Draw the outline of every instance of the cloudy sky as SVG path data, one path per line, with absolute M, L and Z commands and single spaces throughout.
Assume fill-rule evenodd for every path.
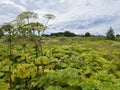
M 15 19 L 18 14 L 24 11 L 34 11 L 38 13 L 40 19 L 38 21 L 45 23 L 44 21 L 46 20 L 42 19 L 42 16 L 47 13 L 51 13 L 55 15 L 56 17 L 56 19 L 55 20 L 51 20 L 49 24 L 49 28 L 46 32 L 46 33 L 57 32 L 61 32 L 67 30 L 69 30 L 78 34 L 83 34 L 81 33 L 89 32 L 93 34 L 105 34 L 107 30 L 111 27 L 113 27 L 115 32 L 116 33 L 120 33 L 120 0 L 0 0 L 0 24 L 2 24 L 4 23 L 12 20 Z

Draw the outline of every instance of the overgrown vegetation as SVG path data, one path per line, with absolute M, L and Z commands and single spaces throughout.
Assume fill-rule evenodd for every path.
M 16 20 L 13 21 L 9 23 L 2 25 L 0 30 L 1 30 L 6 33 L 4 37 L 3 35 L 1 39 L 0 37 L 0 90 L 119 90 L 120 88 L 120 51 L 120 44 L 119 40 L 120 40 L 119 36 L 116 37 L 116 40 L 107 40 L 106 37 L 101 36 L 99 37 L 89 37 L 90 33 L 85 37 L 76 36 L 77 37 L 69 37 L 69 34 L 70 35 L 74 36 L 74 34 L 68 31 L 64 33 L 65 37 L 55 37 L 54 35 L 50 37 L 44 37 L 44 32 L 50 19 L 54 19 L 55 15 L 49 14 L 44 15 L 44 18 L 47 18 L 46 24 L 43 25 L 43 24 L 39 22 L 35 22 L 35 21 L 38 17 L 36 13 L 27 11 L 29 12 L 24 12 L 22 13 L 17 16 Z M 31 18 L 33 22 L 31 22 Z
M 33 42 L 29 41 L 29 39 L 27 36 L 26 41 L 26 53 L 24 53 L 24 51 L 22 47 L 20 42 L 18 40 L 14 40 L 12 44 L 12 55 L 13 53 L 12 59 L 13 60 L 9 59 L 9 51 L 8 53 L 9 48 L 6 43 L 9 43 L 4 40 L 1 39 L 0 48 L 0 76 L 1 84 L 0 89 L 6 90 L 8 90 L 4 88 L 8 88 L 10 87 L 9 83 L 11 83 L 11 89 L 14 90 L 26 90 L 24 89 L 33 90 L 70 90 L 68 89 L 75 90 L 84 90 L 93 89 L 104 90 L 108 89 L 119 90 L 120 84 L 119 77 L 120 79 L 120 71 L 119 73 L 120 68 L 119 66 L 120 54 L 119 49 L 120 51 L 120 43 L 117 41 L 109 41 L 104 38 L 100 37 L 101 38 L 92 37 L 88 38 L 84 37 L 73 37 L 69 38 L 65 37 L 43 37 L 43 56 L 38 56 L 36 59 L 36 52 L 34 48 L 34 40 Z M 44 63 L 44 74 L 43 72 L 42 63 Z M 10 74 L 11 76 L 11 82 L 9 81 L 10 79 Z M 2 85 L 6 85 L 3 89 Z M 9 71 L 9 66 L 11 66 L 11 68 Z M 110 87 L 107 86 L 109 85 Z

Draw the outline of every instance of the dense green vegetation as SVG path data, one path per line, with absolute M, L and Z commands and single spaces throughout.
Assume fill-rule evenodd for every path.
M 7 90 L 9 89 L 11 84 L 11 90 L 119 90 L 120 86 L 120 51 L 120 42 L 118 41 L 114 41 L 108 40 L 107 41 L 105 37 L 54 37 L 43 37 L 42 44 L 43 42 L 43 56 L 40 56 L 36 57 L 36 53 L 34 41 L 34 39 L 32 42 L 30 37 L 26 37 L 26 46 L 25 53 L 21 43 L 22 43 L 22 39 L 14 38 L 14 42 L 13 40 L 11 44 L 11 49 L 12 55 L 10 59 L 9 56 L 9 41 L 6 40 L 7 36 L 0 38 L 0 90 Z M 42 68 L 42 63 L 44 63 L 44 68 Z
M 119 35 L 115 38 L 112 28 L 107 32 L 107 40 L 105 36 L 93 36 L 87 31 L 84 36 L 74 35 L 76 34 L 66 31 L 63 33 L 52 33 L 49 37 L 45 37 L 44 32 L 48 27 L 47 26 L 50 19 L 54 19 L 56 17 L 51 14 L 46 14 L 42 17 L 46 18 L 46 23 L 44 24 L 35 21 L 38 17 L 36 13 L 28 11 L 27 12 L 23 12 L 17 16 L 15 20 L 11 22 L 4 24 L 0 26 L 0 90 L 119 90 L 120 88 L 120 52 L 120 37 Z M 55 37 L 59 35 L 61 37 Z M 113 37 L 111 37 L 114 36 L 114 40 Z

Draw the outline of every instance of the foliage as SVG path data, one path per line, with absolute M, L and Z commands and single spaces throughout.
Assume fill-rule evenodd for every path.
M 52 32 L 50 36 L 63 36 L 68 37 L 72 37 L 77 36 L 75 34 L 69 31 L 67 31 L 63 32 L 53 33 Z
M 120 71 L 119 73 L 120 68 L 119 65 L 120 65 L 119 61 L 120 57 L 119 46 L 120 43 L 116 41 L 109 41 L 101 39 L 94 39 L 93 41 L 93 37 L 84 39 L 84 37 L 81 39 L 80 37 L 76 37 L 72 38 L 64 37 L 62 41 L 60 40 L 61 38 L 44 37 L 43 40 L 43 56 L 38 56 L 36 59 L 35 55 L 35 51 L 36 52 L 33 47 L 34 46 L 34 42 L 35 41 L 31 42 L 27 38 L 26 53 L 24 53 L 23 49 L 20 44 L 17 40 L 13 42 L 12 52 L 13 54 L 12 59 L 13 60 L 9 59 L 9 53 L 6 51 L 10 48 L 6 48 L 5 42 L 1 43 L 0 44 L 0 56 L 1 54 L 0 61 L 0 74 L 1 84 L 6 86 L 6 89 L 1 86 L 0 87 L 1 90 L 8 90 L 9 86 L 9 82 L 10 78 L 9 77 L 11 71 L 12 87 L 10 87 L 14 90 L 23 90 L 27 89 L 31 90 L 35 90 L 39 89 L 44 90 L 87 90 L 91 89 L 104 90 L 110 89 L 115 90 L 119 90 L 120 84 Z M 11 70 L 9 70 L 9 66 L 11 66 Z M 43 68 L 42 63 L 45 63 Z M 18 42 L 19 45 L 14 44 Z M 44 73 L 42 71 L 44 67 Z M 52 44 L 50 43 L 55 42 Z
M 1 25 L 0 28 L 0 37 L 4 36 L 4 35 Z
M 2 31 L 3 30 L 8 33 L 5 35 L 3 39 L 9 38 L 9 40 L 8 41 L 0 39 L 0 90 L 119 90 L 120 86 L 120 61 L 119 63 L 120 57 L 120 42 L 117 41 L 107 40 L 104 37 L 43 37 L 43 34 L 47 27 L 48 21 L 55 18 L 55 16 L 51 14 L 45 14 L 43 18 L 47 18 L 46 24 L 44 26 L 42 23 L 36 22 L 30 22 L 31 17 L 32 19 L 36 19 L 37 18 L 37 14 L 33 12 L 24 12 L 18 15 L 18 16 L 14 22 L 15 24 L 12 23 L 3 25 Z M 68 31 L 67 30 L 64 34 L 68 36 L 72 34 Z M 36 37 L 35 32 L 39 32 L 37 36 Z M 32 38 L 33 40 L 30 39 Z
M 114 40 L 115 38 L 114 33 L 114 31 L 111 26 L 110 28 L 107 32 L 106 34 L 106 38 L 109 40 Z
M 90 37 L 92 35 L 88 32 L 86 32 L 85 35 L 85 37 Z

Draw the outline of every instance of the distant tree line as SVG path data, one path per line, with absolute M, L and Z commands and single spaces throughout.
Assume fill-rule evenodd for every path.
M 64 32 L 52 33 L 51 32 L 50 36 L 59 36 L 57 37 L 62 36 L 71 37 L 78 36 L 74 33 L 69 31 L 66 31 Z
M 69 31 L 67 31 L 63 32 L 52 33 L 49 35 L 43 35 L 46 36 L 51 36 L 62 37 L 60 36 L 71 37 L 77 36 L 84 37 L 89 37 L 102 36 L 100 35 L 93 35 L 89 32 L 84 33 L 86 34 L 79 35 Z M 112 27 L 111 26 L 109 30 L 108 28 L 108 31 L 106 33 L 106 39 L 111 40 L 115 40 L 115 37 L 120 37 L 120 34 L 116 34 L 115 36 L 114 31 Z
M 93 35 L 89 32 L 87 32 L 84 34 L 79 35 L 69 31 L 65 31 L 63 32 L 51 33 L 50 35 L 46 34 L 43 34 L 43 36 L 49 37 L 50 36 L 63 37 L 63 36 L 66 37 L 73 37 L 77 36 L 84 37 L 91 37 L 102 36 L 100 35 Z M 109 30 L 108 28 L 108 31 L 106 33 L 106 39 L 111 40 L 115 40 L 115 37 L 120 37 L 120 34 L 116 34 L 115 36 L 114 31 L 112 27 L 111 26 Z M 4 31 L 3 33 L 1 29 L 0 31 L 0 37 L 4 36 Z M 36 34 L 36 36 L 37 36 L 37 35 Z
M 81 35 L 73 33 L 74 32 L 67 31 L 62 32 L 52 33 L 50 35 L 46 34 L 42 35 L 47 37 L 51 36 L 62 37 L 73 37 L 77 36 L 84 37 L 89 37 L 94 36 L 96 35 L 92 35 L 88 32 L 86 32 L 86 33 Z

